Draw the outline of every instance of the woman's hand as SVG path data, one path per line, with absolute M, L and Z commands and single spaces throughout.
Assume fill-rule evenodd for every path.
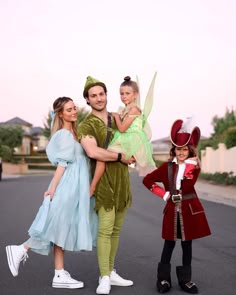
M 91 198 L 94 194 L 95 190 L 95 186 L 91 185 L 90 186 L 90 196 Z
M 50 196 L 50 200 L 52 200 L 54 196 L 54 191 L 49 189 L 50 190 L 47 190 L 44 194 L 44 198 L 45 198 L 49 195 Z

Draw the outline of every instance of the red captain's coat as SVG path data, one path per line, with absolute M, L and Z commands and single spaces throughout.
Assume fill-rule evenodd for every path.
M 177 210 L 179 211 L 180 223 L 181 228 L 182 240 L 190 240 L 207 236 L 211 234 L 210 230 L 204 210 L 204 209 L 199 199 L 197 196 L 194 198 L 183 200 L 178 204 L 172 202 L 170 197 L 163 211 L 162 238 L 166 240 L 177 240 Z M 158 168 L 151 173 L 146 175 L 143 180 L 143 183 L 149 190 L 152 189 L 152 185 L 158 182 L 163 183 L 165 190 L 171 192 L 171 190 L 168 178 L 168 161 Z M 181 182 L 181 187 L 182 195 L 192 194 L 196 194 L 194 186 L 200 172 L 200 168 L 195 168 L 193 174 L 193 179 L 188 179 L 184 178 Z M 178 169 L 178 165 L 173 162 L 171 168 L 172 166 L 172 173 L 174 187 L 176 184 L 176 180 Z

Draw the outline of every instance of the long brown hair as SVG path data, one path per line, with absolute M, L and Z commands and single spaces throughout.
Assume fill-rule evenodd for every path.
M 195 146 L 188 144 L 190 145 L 185 145 L 187 146 L 189 151 L 189 155 L 188 158 L 197 157 L 198 161 L 198 166 L 200 165 L 200 161 L 198 157 L 198 155 L 197 148 Z M 169 154 L 170 156 L 169 160 L 171 161 L 176 157 L 176 153 L 175 152 L 176 146 L 172 145 L 172 149 L 171 147 Z
M 53 106 L 54 115 L 53 122 L 51 130 L 51 136 L 57 131 L 63 128 L 64 127 L 63 123 L 63 119 L 59 115 L 63 112 L 65 104 L 70 101 L 74 101 L 71 98 L 67 97 L 59 97 L 54 101 Z M 75 136 L 77 137 L 77 131 L 76 122 L 72 122 L 72 129 Z

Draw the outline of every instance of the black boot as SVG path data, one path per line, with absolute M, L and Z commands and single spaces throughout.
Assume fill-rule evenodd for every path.
M 188 292 L 186 293 L 196 294 L 198 293 L 198 289 L 196 285 L 196 284 L 191 281 L 191 265 L 187 266 L 177 266 L 176 268 L 176 272 L 179 284 L 179 285 L 183 291 Z
M 171 288 L 171 278 L 170 274 L 171 270 L 171 265 L 169 264 L 164 264 L 160 263 L 158 264 L 157 275 L 157 281 L 156 286 L 159 293 L 164 293 L 168 292 Z

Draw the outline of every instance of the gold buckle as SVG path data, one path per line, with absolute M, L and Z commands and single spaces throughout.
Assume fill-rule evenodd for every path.
M 167 284 L 168 286 L 169 287 L 170 287 L 170 283 L 166 280 L 162 280 L 161 283 L 163 285 Z
M 189 282 L 184 285 L 186 286 L 190 289 L 196 284 L 191 281 L 189 281 Z
M 176 203 L 181 202 L 182 198 L 182 195 L 180 194 L 175 194 L 177 195 L 172 195 L 172 197 L 171 198 L 173 203 Z

